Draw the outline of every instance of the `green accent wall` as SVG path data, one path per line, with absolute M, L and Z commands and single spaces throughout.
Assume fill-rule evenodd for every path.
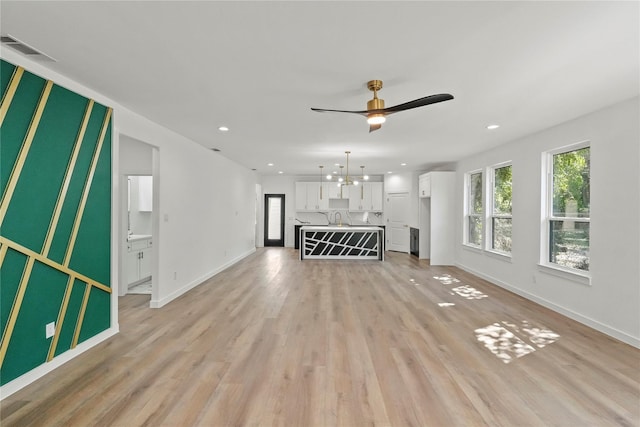
M 22 165 L 19 159 L 47 80 L 24 70 L 10 105 L 5 98 L 15 74 L 16 66 L 2 59 L 0 66 L 0 88 L 2 92 L 2 107 L 6 113 L 0 129 L 0 204 L 5 210 L 4 216 L 0 208 L 0 250 L 7 251 L 0 267 L 0 326 L 2 333 L 0 344 L 0 384 L 5 384 L 47 362 L 50 350 L 55 357 L 108 329 L 111 323 L 111 258 L 111 109 L 60 86 L 53 84 L 29 149 Z M 72 155 L 82 128 L 87 107 L 92 104 L 76 160 L 72 165 Z M 52 349 L 53 338 L 45 338 L 45 325 L 56 321 L 58 337 L 56 347 Z M 28 280 L 23 280 L 30 255 L 34 256 L 35 262 Z M 64 199 L 56 227 L 52 220 L 58 201 Z M 90 286 L 84 317 L 80 317 L 87 282 Z M 65 256 L 71 242 L 74 248 L 65 266 Z M 77 233 L 73 233 L 75 220 L 81 212 Z M 50 250 L 44 251 L 48 233 L 51 238 Z M 62 311 L 66 291 L 69 295 L 66 310 Z M 88 191 L 83 210 L 81 204 L 86 187 Z M 13 181 L 15 188 L 11 196 L 7 191 Z M 19 174 L 15 173 L 17 164 L 22 168 Z M 47 259 L 37 258 L 33 253 L 39 254 Z M 70 274 L 74 279 L 68 286 Z M 68 175 L 68 186 L 63 186 Z

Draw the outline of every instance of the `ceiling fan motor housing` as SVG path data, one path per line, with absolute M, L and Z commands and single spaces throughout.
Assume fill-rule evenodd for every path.
M 376 97 L 377 98 L 372 99 L 367 102 L 367 110 L 373 110 L 384 109 L 384 100 Z
M 377 98 L 377 91 L 382 89 L 383 83 L 381 80 L 372 80 L 366 83 L 369 90 L 374 92 L 374 98 L 367 102 L 367 110 L 375 110 L 384 108 L 384 100 Z

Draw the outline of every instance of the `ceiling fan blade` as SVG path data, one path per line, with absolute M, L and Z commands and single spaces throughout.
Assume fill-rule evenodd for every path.
M 371 124 L 369 128 L 369 133 L 370 133 L 377 130 L 381 128 L 383 126 L 380 124 Z
M 365 110 L 363 111 L 355 111 L 339 110 L 327 109 L 311 108 L 312 111 L 321 112 L 333 112 L 346 113 L 350 113 L 362 115 L 366 116 L 369 112 Z
M 421 98 L 401 104 L 380 110 L 384 114 L 390 114 L 394 113 L 424 106 L 454 99 L 453 95 L 447 94 L 435 94 L 437 95 L 432 95 Z

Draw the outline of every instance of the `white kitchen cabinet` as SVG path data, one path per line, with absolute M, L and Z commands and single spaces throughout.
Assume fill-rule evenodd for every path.
M 372 182 L 368 184 L 371 186 L 371 211 L 378 212 L 383 212 L 383 202 L 384 198 L 383 187 L 383 182 Z
M 320 182 L 296 182 L 296 196 L 295 205 L 297 211 L 320 211 L 327 210 L 329 205 L 329 191 L 327 183 L 322 183 L 322 199 L 320 196 L 320 190 L 321 186 Z
M 455 222 L 457 218 L 455 211 L 455 172 L 438 171 L 420 175 L 419 179 L 419 259 L 430 259 L 430 265 L 454 265 L 455 245 Z M 425 196 L 421 195 L 423 189 Z M 424 187 L 420 188 L 421 182 Z
M 430 197 L 431 195 L 431 173 L 426 173 L 428 174 L 423 174 L 419 176 L 419 181 L 418 185 L 419 197 L 421 198 Z
M 307 183 L 299 182 L 295 182 L 295 203 L 296 211 L 303 211 L 307 210 Z
M 152 243 L 152 238 L 136 238 L 127 242 L 126 266 L 125 271 L 127 284 L 129 285 L 148 279 L 151 275 Z
M 357 186 L 350 187 L 349 210 L 352 211 L 383 211 L 383 187 L 381 182 L 364 182 Z

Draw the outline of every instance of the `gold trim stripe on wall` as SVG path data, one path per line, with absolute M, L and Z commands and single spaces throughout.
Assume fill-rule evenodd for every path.
M 82 198 L 77 212 L 72 231 L 63 263 L 65 267 L 69 265 L 75 244 L 78 231 L 88 197 L 91 186 L 106 133 L 110 120 L 112 109 L 108 108 L 106 112 L 100 135 L 100 137 L 93 156 L 89 173 L 87 177 L 83 191 Z
M 1 267 L 5 258 L 8 248 L 8 246 L 3 244 L 1 245 L 0 246 L 0 267 Z
M 84 137 L 91 113 L 94 104 L 94 100 L 89 100 L 83 119 L 73 150 L 65 175 L 62 187 L 61 187 L 52 218 L 49 227 L 43 248 L 41 253 L 46 257 L 50 249 L 64 203 L 78 156 Z
M 16 162 L 12 171 L 0 204 L 0 227 L 2 224 L 14 191 L 23 168 L 28 153 L 30 149 L 38 126 L 54 82 L 49 80 L 44 88 L 39 102 L 24 140 Z
M 20 310 L 28 282 L 34 265 L 34 257 L 29 257 L 24 269 L 23 273 L 11 310 L 7 323 L 0 342 L 0 368 L 1 368 L 7 351 L 9 342 Z
M 74 224 L 72 233 L 63 264 L 68 266 L 74 248 L 78 230 L 84 211 L 89 192 L 105 137 L 110 120 L 112 109 L 108 108 L 106 112 L 98 143 L 92 161 L 90 170 L 85 186 Z M 89 283 L 87 283 L 80 313 L 77 321 L 71 348 L 75 348 L 77 344 L 82 326 L 91 288 Z
M 56 325 L 53 339 L 50 345 L 49 351 L 47 357 L 47 362 L 52 360 L 54 356 L 62 329 L 68 305 L 70 298 L 72 292 L 73 284 L 75 280 L 72 276 L 69 276 L 63 299 L 55 325 Z
M 79 339 L 79 336 L 87 306 L 91 287 L 88 283 L 85 288 L 81 309 L 77 320 L 72 342 L 71 347 L 72 349 L 76 347 Z
M 0 125 L 1 127 L 5 117 L 16 91 L 24 71 L 23 67 L 16 67 L 11 78 L 9 85 L 4 95 L 0 104 Z
M 84 275 L 71 269 L 67 266 L 62 265 L 52 260 L 47 258 L 42 255 L 4 237 L 5 236 L 0 236 L 0 244 L 5 245 L 34 259 L 37 261 L 55 269 L 67 275 L 72 276 L 90 285 L 106 292 L 111 293 L 111 288 Z

